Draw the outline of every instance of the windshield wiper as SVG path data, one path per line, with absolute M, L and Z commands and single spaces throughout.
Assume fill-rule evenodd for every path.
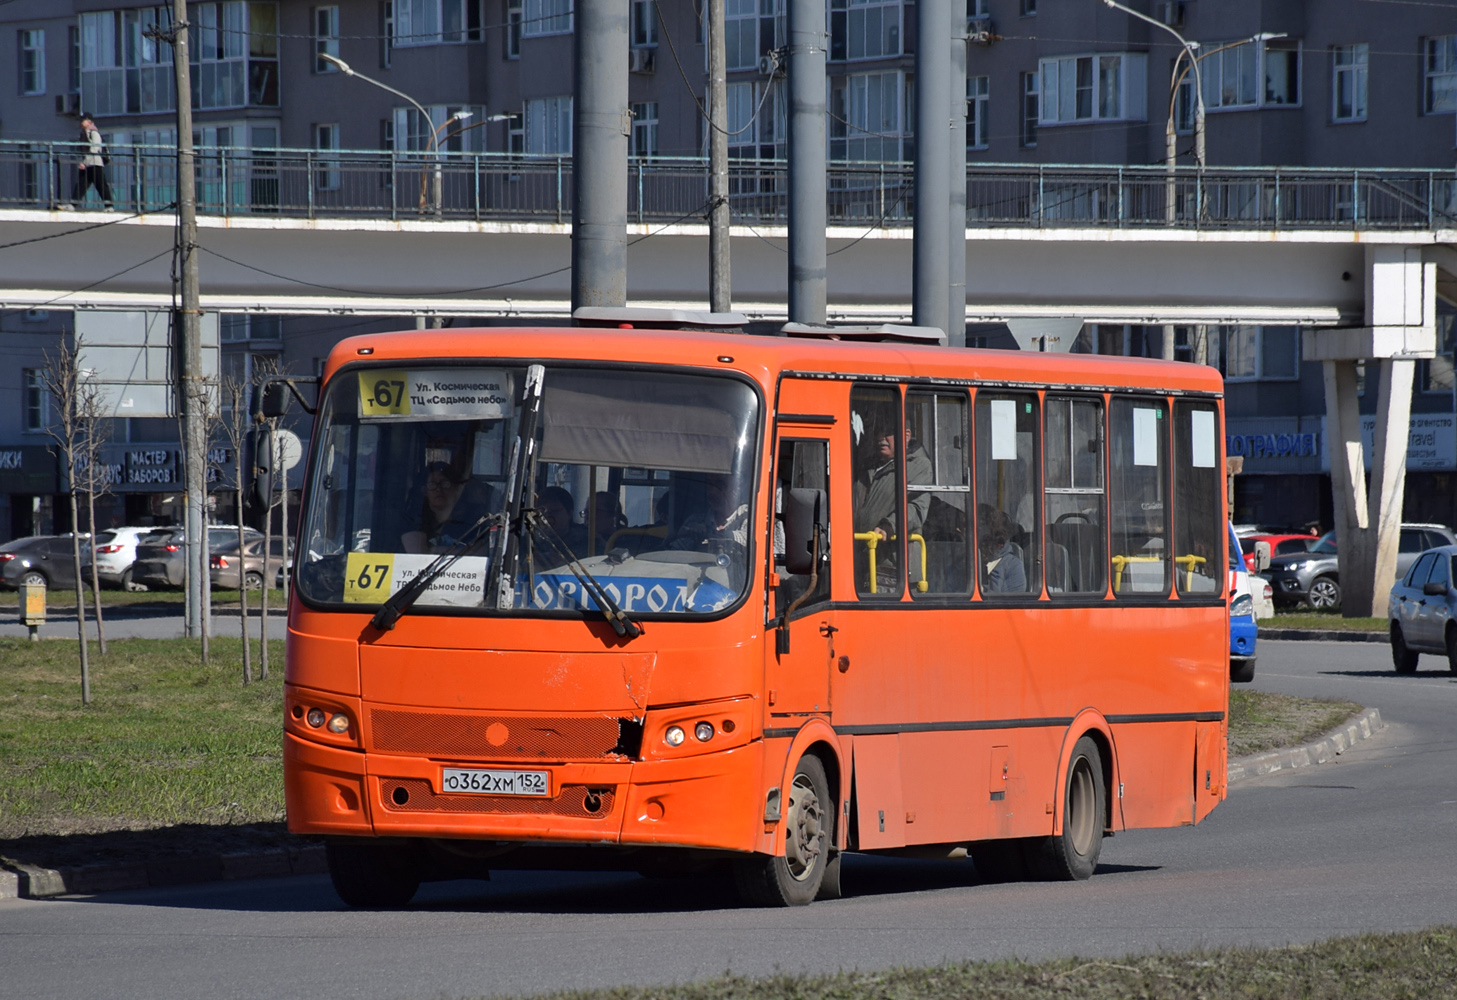
M 522 510 L 529 505 L 526 499 L 534 488 L 537 446 L 536 440 L 543 396 L 544 366 L 531 364 L 527 369 L 521 409 L 521 419 L 516 439 L 513 444 L 506 490 L 506 522 L 509 530 L 503 532 L 490 566 L 486 586 L 487 595 L 494 594 L 494 606 L 498 609 L 511 609 L 514 605 L 516 565 L 522 546 L 515 537 L 518 531 L 524 536 L 528 532 L 521 518 Z
M 535 508 L 523 511 L 523 522 L 530 525 L 522 533 L 529 533 L 537 529 L 543 529 L 542 534 L 551 549 L 555 549 L 555 557 L 565 565 L 576 578 L 581 586 L 595 601 L 599 610 L 619 637 L 631 639 L 643 634 L 643 627 L 622 610 L 600 582 L 578 559 L 551 525 Z
M 441 574 L 461 558 L 478 549 L 484 541 L 490 538 L 490 532 L 483 529 L 500 520 L 501 514 L 486 514 L 481 517 L 462 534 L 461 538 L 408 581 L 401 589 L 390 596 L 377 611 L 371 620 L 373 627 L 380 631 L 390 631 L 404 614 Z

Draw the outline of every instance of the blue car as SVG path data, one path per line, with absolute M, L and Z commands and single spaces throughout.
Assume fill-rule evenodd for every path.
M 1238 539 L 1231 525 L 1229 531 L 1229 564 L 1230 602 L 1229 611 L 1230 633 L 1230 680 L 1235 683 L 1246 683 L 1252 681 L 1255 673 L 1257 628 L 1255 618 L 1250 576 L 1244 562 Z

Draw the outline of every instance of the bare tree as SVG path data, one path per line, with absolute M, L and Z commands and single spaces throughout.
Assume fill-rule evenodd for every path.
M 90 577 L 97 630 L 99 653 L 106 656 L 107 646 L 97 564 L 94 549 L 97 532 L 95 507 L 97 494 L 108 492 L 110 485 L 100 450 L 110 437 L 102 386 L 92 378 L 90 371 L 84 371 L 77 388 L 76 411 L 83 431 L 81 438 L 82 451 L 77 469 L 73 473 L 77 480 L 76 485 L 84 489 L 87 500 L 88 524 L 93 548 L 90 563 Z M 81 586 L 78 578 L 78 603 L 81 599 Z
M 82 702 L 89 705 L 91 699 L 88 644 L 85 623 L 85 607 L 81 553 L 81 538 L 77 495 L 85 473 L 78 474 L 90 451 L 88 436 L 95 432 L 98 421 L 84 415 L 89 411 L 93 416 L 100 405 L 94 394 L 100 388 L 80 366 L 80 356 L 84 347 L 83 339 L 78 335 L 68 343 L 64 342 L 54 351 L 45 351 L 42 384 L 55 404 L 55 418 L 45 429 L 58 448 L 66 474 L 72 526 L 72 557 L 77 590 L 77 616 Z
M 247 381 L 230 375 L 223 378 L 221 385 L 222 398 L 226 405 L 222 419 L 222 430 L 233 453 L 233 483 L 236 501 L 240 588 L 240 623 L 243 652 L 243 685 L 249 685 L 252 680 L 251 647 L 248 616 L 248 592 L 243 560 L 244 535 L 243 516 L 247 478 L 245 471 L 245 454 L 250 423 L 249 412 L 250 387 Z M 264 566 L 265 590 L 267 586 L 267 553 L 265 548 Z
M 276 432 L 279 426 L 279 418 L 271 418 L 263 421 L 257 428 L 259 432 L 255 444 L 254 464 L 269 469 L 268 485 L 264 492 L 264 526 L 265 580 L 260 592 L 260 680 L 269 679 L 270 665 L 268 638 L 269 600 L 270 588 L 266 570 L 268 557 L 272 550 L 272 532 L 274 511 L 277 505 L 274 496 L 274 488 L 280 484 L 280 468 Z M 268 377 L 281 373 L 281 368 L 274 359 L 255 358 L 252 367 L 252 380 L 254 385 L 261 385 Z M 287 481 L 283 478 L 281 494 L 284 499 L 284 534 L 287 538 Z M 287 571 L 287 545 L 285 540 L 283 564 L 285 575 Z M 260 458 L 256 453 L 261 451 L 264 457 Z

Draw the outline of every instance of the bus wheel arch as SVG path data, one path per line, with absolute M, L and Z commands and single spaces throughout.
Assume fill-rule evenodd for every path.
M 1095 730 L 1088 730 L 1078 737 L 1064 757 L 1058 784 L 1059 794 L 1056 803 L 1060 816 L 1051 836 L 1031 838 L 1025 843 L 1026 863 L 1033 876 L 1044 880 L 1055 881 L 1088 879 L 1094 873 L 1101 849 L 1101 841 L 1108 832 L 1109 822 L 1108 766 L 1105 762 L 1107 744 Z
M 1105 832 L 1111 833 L 1123 828 L 1118 790 L 1121 781 L 1115 742 L 1109 724 L 1098 712 L 1086 708 L 1074 720 L 1065 733 L 1055 776 L 1053 834 L 1060 835 L 1065 821 L 1066 787 L 1070 762 L 1079 741 L 1086 736 L 1093 741 L 1098 750 L 1103 774 Z
M 844 772 L 831 726 L 816 719 L 801 729 L 792 740 L 779 786 L 779 809 L 770 853 L 753 853 L 735 861 L 734 878 L 740 896 L 750 904 L 764 906 L 804 905 L 817 898 L 839 898 L 839 844 L 843 836 L 842 808 Z

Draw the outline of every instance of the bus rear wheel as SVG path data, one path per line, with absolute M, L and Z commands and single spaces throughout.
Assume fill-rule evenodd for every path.
M 349 906 L 359 908 L 392 908 L 404 906 L 413 898 L 421 883 L 419 858 L 411 846 L 389 843 L 355 842 L 355 838 L 345 839 L 332 839 L 326 842 L 326 859 L 332 883 L 341 900 Z
M 818 896 L 831 858 L 831 833 L 834 815 L 833 803 L 823 765 L 816 756 L 806 755 L 797 765 L 789 791 L 785 823 L 786 851 L 783 857 L 757 854 L 737 861 L 734 867 L 735 883 L 741 898 L 751 905 L 781 907 L 808 904 Z
M 1063 829 L 1061 834 L 1029 841 L 1028 862 L 1035 875 L 1045 880 L 1080 880 L 1089 878 L 1095 870 L 1106 825 L 1106 788 L 1101 756 L 1097 743 L 1090 737 L 1084 736 L 1076 743 L 1069 762 L 1064 794 Z

